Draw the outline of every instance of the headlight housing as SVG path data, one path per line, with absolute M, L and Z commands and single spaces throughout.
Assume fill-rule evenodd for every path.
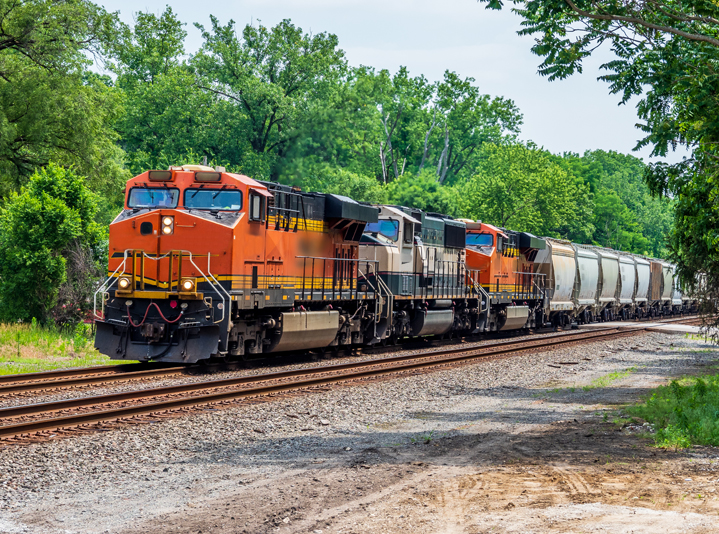
M 162 235 L 171 235 L 174 231 L 174 218 L 169 216 L 162 216 Z
M 180 292 L 191 293 L 195 292 L 195 280 L 188 278 L 184 278 L 180 280 L 179 290 Z
M 118 289 L 122 291 L 130 291 L 131 289 L 131 282 L 130 278 L 126 277 L 120 277 L 118 280 Z

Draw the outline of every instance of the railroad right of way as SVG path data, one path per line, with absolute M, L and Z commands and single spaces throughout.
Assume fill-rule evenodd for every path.
M 5 443 L 22 443 L 47 440 L 78 431 L 82 432 L 127 422 L 141 422 L 143 417 L 174 417 L 190 410 L 210 406 L 227 406 L 239 402 L 267 400 L 280 395 L 300 394 L 333 387 L 341 383 L 363 382 L 400 375 L 414 374 L 468 363 L 510 357 L 519 353 L 546 351 L 570 345 L 582 344 L 635 335 L 646 331 L 641 325 L 623 330 L 613 328 L 566 333 L 544 338 L 496 343 L 470 348 L 459 345 L 435 351 L 302 369 L 235 378 L 185 384 L 19 406 L 0 409 L 0 440 Z

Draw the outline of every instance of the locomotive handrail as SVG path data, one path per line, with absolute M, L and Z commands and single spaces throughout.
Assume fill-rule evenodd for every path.
M 302 256 L 296 256 L 297 259 L 318 259 L 322 260 L 345 261 L 349 261 L 369 263 L 379 263 L 379 260 L 367 260 L 360 258 L 351 258 L 329 257 Z
M 162 260 L 175 253 L 179 253 L 179 262 L 186 256 L 197 271 L 219 296 L 222 302 L 222 315 L 219 321 L 214 321 L 215 324 L 221 323 L 225 317 L 227 302 L 231 302 L 231 297 L 224 288 L 210 272 L 210 255 L 208 252 L 208 273 L 212 280 L 204 273 L 194 261 L 192 252 L 184 250 L 173 250 L 166 253 L 161 256 L 153 257 L 147 254 L 144 250 L 139 250 L 142 254 L 143 262 L 140 272 L 144 273 L 144 258 L 156 261 Z M 124 252 L 123 261 L 100 287 L 94 294 L 94 313 L 95 317 L 100 319 L 104 318 L 104 297 L 102 302 L 101 317 L 97 313 L 97 297 L 98 293 L 102 292 L 103 296 L 126 271 L 125 267 L 128 257 L 128 253 L 132 254 L 134 259 L 137 250 L 133 249 L 126 249 Z M 136 274 L 134 271 L 135 267 L 133 264 L 132 280 L 134 292 Z M 172 290 L 172 273 L 169 273 L 168 289 Z M 229 300 L 226 302 L 225 297 L 222 292 L 226 294 Z M 121 267 L 123 269 L 118 276 Z
M 472 287 L 477 294 L 482 297 L 482 301 L 484 302 L 484 308 L 480 303 L 480 314 L 488 310 L 490 298 L 489 295 L 479 283 L 473 278 L 471 273 L 476 273 L 478 274 L 482 271 L 478 269 L 477 270 L 469 269 L 466 264 L 467 263 L 462 262 L 462 266 L 464 267 L 466 272 L 470 275 L 467 276 L 472 283 Z
M 229 294 L 216 278 L 212 275 L 210 267 L 210 259 L 212 253 L 208 252 L 208 274 L 220 289 L 227 295 L 228 299 L 228 304 L 232 302 L 231 296 Z M 221 293 L 215 289 L 215 286 L 210 282 L 213 288 L 216 292 L 222 299 L 222 318 L 218 321 L 214 321 L 215 324 L 222 323 L 220 322 L 224 321 L 226 304 L 225 305 L 225 300 Z M 199 268 L 194 262 L 190 253 L 190 261 L 195 268 L 202 274 L 202 272 Z M 207 277 L 204 278 L 207 280 Z
M 120 269 L 123 268 L 123 272 L 120 274 L 124 274 L 124 266 L 127 259 L 127 251 L 125 251 L 125 255 L 122 262 L 112 274 L 100 286 L 93 295 L 93 314 L 96 319 L 104 319 L 104 304 L 105 302 L 104 295 L 119 278 L 119 276 L 115 276 Z M 98 315 L 97 310 L 97 297 L 98 293 L 103 293 L 103 298 L 101 308 L 101 315 Z
M 350 263 L 351 267 L 356 262 L 359 274 L 359 267 L 361 263 L 374 264 L 378 264 L 379 260 L 369 260 L 358 258 L 324 257 L 312 256 L 300 256 L 294 258 L 303 260 L 301 298 L 304 299 L 305 294 L 306 264 L 306 260 L 312 260 L 312 278 L 314 281 L 315 260 L 319 260 L 324 262 L 322 268 L 323 272 L 321 294 L 323 297 L 327 290 L 325 284 L 326 262 L 329 261 Z M 357 278 L 350 278 L 349 288 L 350 294 L 354 291 L 356 296 L 359 291 L 359 286 Z M 339 279 L 340 285 L 339 293 L 341 294 L 343 290 L 342 286 L 345 278 Z M 333 280 L 332 289 L 332 296 L 334 299 L 336 282 Z M 309 291 L 311 295 L 314 289 L 314 282 L 312 282 Z M 372 286 L 373 292 L 377 294 L 377 290 Z M 375 273 L 378 279 L 380 277 Z

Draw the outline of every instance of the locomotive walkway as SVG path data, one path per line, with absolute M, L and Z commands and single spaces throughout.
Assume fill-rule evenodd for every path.
M 519 353 L 545 351 L 570 345 L 587 343 L 634 335 L 645 331 L 654 325 L 623 323 L 620 328 L 600 328 L 556 335 L 539 339 L 494 343 L 471 348 L 456 346 L 435 351 L 370 360 L 219 380 L 215 380 L 106 395 L 11 407 L 0 409 L 0 441 L 7 443 L 24 443 L 52 439 L 69 433 L 84 432 L 111 428 L 119 424 L 135 424 L 167 417 L 178 417 L 194 409 L 205 409 L 209 406 L 223 407 L 240 403 L 266 402 L 279 395 L 311 393 L 339 385 L 386 378 L 395 375 L 405 376 L 459 365 L 470 362 L 487 361 L 511 357 Z M 679 319 L 675 321 L 696 321 L 699 319 Z

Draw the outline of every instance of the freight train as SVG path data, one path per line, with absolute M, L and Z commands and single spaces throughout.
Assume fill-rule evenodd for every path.
M 558 329 L 575 323 L 676 314 L 693 310 L 697 303 L 681 293 L 670 263 L 603 248 L 580 245 L 406 207 L 360 203 L 340 195 L 310 192 L 205 166 L 189 165 L 145 172 L 127 182 L 124 209 L 110 225 L 108 277 L 95 294 L 96 348 L 111 359 L 192 363 L 210 358 L 243 358 L 251 355 L 394 343 L 406 338 L 465 335 L 551 326 Z

